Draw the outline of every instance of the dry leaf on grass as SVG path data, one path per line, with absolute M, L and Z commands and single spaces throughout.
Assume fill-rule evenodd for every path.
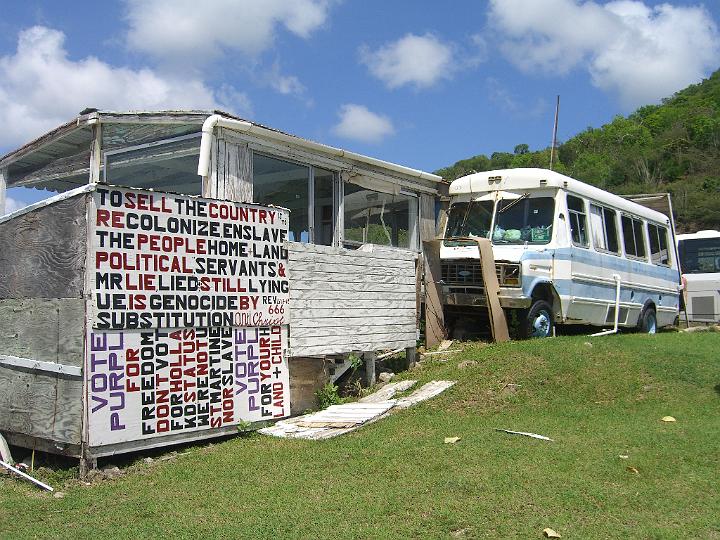
M 626 467 L 626 470 L 630 472 L 635 474 L 639 474 L 639 470 L 637 468 L 633 467 Z
M 543 530 L 543 534 L 548 538 L 561 538 L 561 535 L 552 529 L 550 528 L 546 528 Z
M 666 422 L 676 422 L 676 420 L 674 417 L 670 416 L 664 416 L 661 420 L 661 421 Z
M 445 437 L 444 439 L 444 443 L 447 444 L 453 444 L 457 442 L 462 438 L 458 437 Z

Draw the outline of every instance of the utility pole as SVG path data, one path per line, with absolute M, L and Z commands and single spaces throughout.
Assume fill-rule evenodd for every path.
M 550 162 L 549 169 L 553 170 L 555 155 L 557 144 L 557 136 L 558 120 L 560 99 L 560 95 L 557 95 L 554 122 L 551 151 L 550 158 Z

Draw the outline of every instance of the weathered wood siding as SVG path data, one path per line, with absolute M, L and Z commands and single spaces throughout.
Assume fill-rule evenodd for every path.
M 83 365 L 85 315 L 84 282 L 87 238 L 86 209 L 88 194 L 82 194 L 36 209 L 0 224 L 0 431 L 54 441 L 61 445 L 80 445 L 81 439 L 83 386 L 81 377 L 56 373 L 39 368 L 18 367 L 2 361 L 2 356 L 14 357 L 79 367 Z
M 0 299 L 17 298 L 82 298 L 83 292 L 86 249 L 86 209 L 87 193 L 76 196 L 32 211 L 0 224 Z
M 355 251 L 331 247 L 294 243 L 289 243 L 290 309 L 290 347 L 292 356 L 315 356 L 416 346 L 416 316 L 415 253 L 398 250 L 386 250 L 371 252 Z
M 203 197 L 242 202 L 253 202 L 253 188 L 252 155 L 246 143 L 220 136 L 214 139 L 211 154 L 211 176 L 203 178 Z

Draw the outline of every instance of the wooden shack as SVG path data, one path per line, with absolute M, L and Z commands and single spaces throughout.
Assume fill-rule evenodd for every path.
M 314 391 L 324 383 L 338 378 L 350 365 L 349 354 L 365 355 L 371 369 L 376 351 L 405 348 L 412 358 L 418 336 L 420 243 L 435 237 L 435 203 L 446 187 L 441 177 L 306 140 L 216 111 L 110 112 L 87 110 L 68 123 L 0 159 L 0 431 L 12 444 L 78 457 L 90 461 L 104 455 L 225 434 L 235 429 L 231 426 L 157 436 L 147 440 L 92 439 L 91 335 L 99 331 L 96 292 L 105 282 L 95 277 L 92 257 L 97 251 L 99 196 L 115 191 L 175 202 L 166 217 L 194 205 L 180 201 L 228 201 L 227 208 L 278 207 L 290 210 L 282 244 L 289 286 L 289 309 L 283 320 L 269 321 L 286 328 L 283 344 L 290 384 L 289 412 L 298 413 L 314 405 Z M 19 188 L 48 189 L 48 199 L 3 217 L 4 191 Z M 260 316 L 258 325 L 243 319 L 238 326 L 273 326 Z M 118 332 L 129 327 L 107 327 L 108 332 Z M 269 302 L 280 302 L 277 289 Z M 132 308 L 118 303 L 118 313 Z M 179 251 L 190 249 L 185 244 L 176 246 Z M 154 209 L 144 208 L 150 219 Z

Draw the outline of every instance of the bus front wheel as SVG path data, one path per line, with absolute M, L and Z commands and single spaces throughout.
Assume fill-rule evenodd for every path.
M 547 302 L 543 300 L 536 300 L 526 313 L 525 319 L 521 334 L 524 338 L 545 337 L 549 337 L 553 335 L 553 327 L 554 327 L 552 306 Z

